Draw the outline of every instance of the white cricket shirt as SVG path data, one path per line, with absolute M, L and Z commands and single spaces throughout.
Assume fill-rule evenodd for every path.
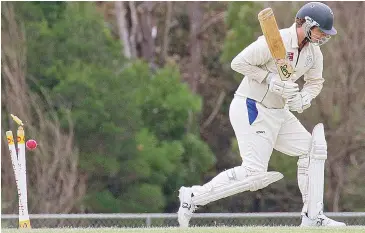
M 264 37 L 261 35 L 258 39 L 247 47 L 234 58 L 231 63 L 231 68 L 245 76 L 236 91 L 236 95 L 251 98 L 261 103 L 268 108 L 284 108 L 285 102 L 282 97 L 269 91 L 269 87 L 264 80 L 269 72 L 274 73 L 278 73 L 274 60 L 271 55 L 268 46 Z M 323 56 L 319 46 L 316 46 L 310 43 L 303 47 L 299 54 L 299 49 L 295 23 L 289 28 L 280 30 L 287 53 L 287 59 L 291 64 L 296 75 L 291 80 L 294 82 L 304 74 L 305 83 L 303 89 L 304 90 L 311 94 L 313 99 L 319 94 L 323 86 L 324 79 L 322 78 L 323 64 Z

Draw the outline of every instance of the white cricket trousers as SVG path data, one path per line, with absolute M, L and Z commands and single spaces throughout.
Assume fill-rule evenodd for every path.
M 268 168 L 268 164 L 273 150 L 274 149 L 291 156 L 304 156 L 308 154 L 311 142 L 311 135 L 291 112 L 287 109 L 269 109 L 254 100 L 245 97 L 235 96 L 231 103 L 229 113 L 230 120 L 238 142 L 240 154 L 242 158 L 242 166 L 252 171 L 266 172 Z

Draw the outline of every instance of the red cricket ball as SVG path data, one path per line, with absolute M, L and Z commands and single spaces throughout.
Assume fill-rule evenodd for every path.
M 32 150 L 34 150 L 37 146 L 37 142 L 35 140 L 31 139 L 29 139 L 26 143 L 26 145 L 27 149 Z

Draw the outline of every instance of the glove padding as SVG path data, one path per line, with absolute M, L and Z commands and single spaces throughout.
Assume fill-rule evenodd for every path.
M 300 92 L 299 92 L 293 96 L 287 99 L 287 104 L 289 108 L 290 111 L 297 111 L 298 113 L 302 113 L 303 111 L 311 106 L 311 102 L 312 98 L 310 94 L 308 92 L 302 91 Z
M 281 80 L 279 75 L 277 74 L 269 73 L 266 79 L 266 82 L 269 86 L 269 91 L 270 91 L 278 95 L 279 95 L 285 99 L 287 99 L 293 96 L 297 93 L 299 93 L 299 89 L 298 84 L 295 83 L 291 81 L 283 81 Z

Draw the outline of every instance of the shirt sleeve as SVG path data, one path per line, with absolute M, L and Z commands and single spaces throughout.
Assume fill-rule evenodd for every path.
M 261 68 L 263 66 L 267 63 L 272 59 L 267 43 L 263 36 L 261 36 L 254 42 L 247 47 L 242 51 L 232 60 L 231 64 L 231 68 L 235 71 L 244 75 L 249 78 L 253 79 L 260 83 L 265 79 L 269 72 Z
M 302 90 L 308 92 L 311 96 L 313 100 L 321 91 L 323 87 L 324 80 L 322 76 L 323 70 L 323 55 L 321 51 L 318 52 L 320 53 L 316 53 L 316 58 L 314 59 L 314 63 L 312 67 L 304 75 L 304 79 L 305 83 Z

